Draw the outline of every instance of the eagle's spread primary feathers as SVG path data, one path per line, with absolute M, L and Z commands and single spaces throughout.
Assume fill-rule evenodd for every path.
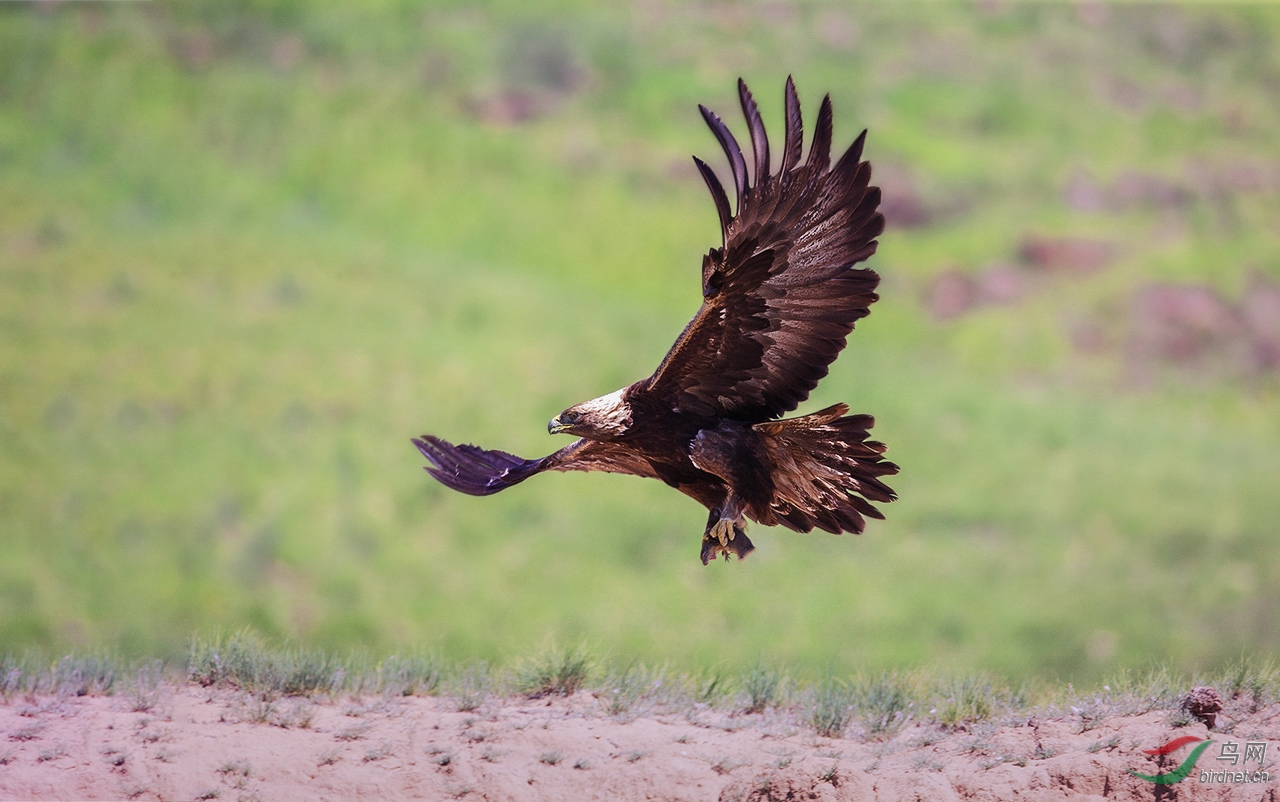
M 661 479 L 710 509 L 701 555 L 704 564 L 721 553 L 744 557 L 754 548 L 745 534 L 745 518 L 802 531 L 863 532 L 866 517 L 883 518 L 870 501 L 889 502 L 896 496 L 879 478 L 897 473 L 897 466 L 882 459 L 885 446 L 866 437 L 875 420 L 866 414 L 849 416 L 843 403 L 800 418 L 778 419 L 807 398 L 844 346 L 855 321 L 867 315 L 880 277 L 872 270 L 853 267 L 873 255 L 884 226 L 879 189 L 869 185 L 871 166 L 861 159 L 865 130 L 834 165 L 830 164 L 832 113 L 829 97 L 823 97 L 807 159 L 802 163 L 802 117 L 793 82 L 788 78 L 785 94 L 785 133 L 780 170 L 771 174 L 769 143 L 756 104 L 741 79 L 738 88 L 751 139 L 752 170 L 732 134 L 716 114 L 700 106 L 704 118 L 727 155 L 732 169 L 736 216 L 722 184 L 704 161 L 694 159 L 713 197 L 721 222 L 722 244 L 703 257 L 701 307 L 652 376 L 605 396 L 571 407 L 549 423 L 549 432 L 579 435 L 578 441 L 542 459 L 528 460 L 500 451 L 449 443 L 430 435 L 412 441 L 432 464 L 426 471 L 450 488 L 474 495 L 490 495 L 545 470 L 607 471 Z

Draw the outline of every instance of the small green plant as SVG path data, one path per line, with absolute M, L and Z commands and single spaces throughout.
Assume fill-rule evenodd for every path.
M 807 715 L 807 721 L 820 736 L 827 737 L 841 737 L 852 717 L 853 712 L 851 692 L 846 684 L 834 678 L 828 677 L 816 685 L 811 692 Z
M 764 664 L 763 661 L 757 661 L 746 673 L 743 678 L 743 690 L 747 698 L 747 702 L 744 708 L 744 713 L 760 713 L 776 702 L 778 697 L 783 677 L 780 671 Z
M 441 678 L 441 665 L 439 659 L 433 656 L 421 655 L 393 655 L 382 662 L 378 669 L 379 683 L 382 691 L 389 695 L 407 696 L 432 694 L 438 689 Z
M 554 750 L 543 754 L 538 758 L 543 764 L 554 766 L 561 762 L 563 758 L 560 752 Z
M 1274 663 L 1268 660 L 1261 660 L 1242 657 L 1225 667 L 1218 676 L 1210 678 L 1209 683 L 1218 688 L 1224 698 L 1232 700 L 1246 699 L 1250 714 L 1255 713 L 1264 706 L 1276 700 L 1280 693 L 1280 671 Z
M 989 719 L 1000 706 L 1008 704 L 1012 696 L 1010 692 L 988 675 L 979 674 L 955 677 L 939 682 L 936 691 L 937 699 L 934 709 L 935 720 L 945 729 L 953 729 Z
M 692 677 L 693 696 L 695 703 L 710 705 L 714 705 L 730 691 L 728 677 L 719 671 L 713 671 L 703 674 L 699 674 Z
M 1105 741 L 1099 740 L 1087 747 L 1086 751 L 1090 753 L 1096 753 L 1100 751 L 1113 749 L 1118 746 L 1121 740 L 1120 736 L 1115 736 Z
M 1155 666 L 1142 672 L 1136 672 L 1126 669 L 1111 677 L 1104 687 L 1113 701 L 1114 712 L 1124 714 L 1139 714 L 1158 709 L 1172 709 L 1178 707 L 1185 684 L 1183 678 L 1174 674 L 1167 666 Z
M 348 675 L 346 667 L 332 655 L 320 650 L 270 646 L 252 630 L 242 629 L 224 641 L 219 635 L 210 640 L 192 638 L 188 651 L 188 679 L 204 686 L 224 684 L 250 691 L 267 692 L 290 695 L 309 695 L 319 692 L 331 692 L 341 689 Z
M 538 698 L 549 695 L 570 696 L 584 685 L 590 673 L 592 661 L 584 645 L 578 645 L 560 648 L 553 645 L 546 648 L 539 654 L 518 663 L 515 668 L 515 683 L 518 691 L 532 698 Z
M 591 764 L 587 758 L 580 758 L 576 760 L 573 766 L 574 769 L 583 770 L 587 770 L 591 768 Z
M 915 703 L 913 689 L 906 678 L 895 672 L 886 671 L 874 676 L 855 678 L 851 690 L 851 696 L 856 715 L 869 736 L 878 737 L 895 733 L 908 719 Z
M 1091 731 L 1102 724 L 1110 714 L 1110 710 L 1103 700 L 1095 697 L 1084 701 L 1070 708 L 1071 712 L 1080 717 L 1079 733 Z
M 638 703 L 663 689 L 665 684 L 665 670 L 633 664 L 621 672 L 615 671 L 609 674 L 596 694 L 609 716 L 620 717 L 630 714 Z

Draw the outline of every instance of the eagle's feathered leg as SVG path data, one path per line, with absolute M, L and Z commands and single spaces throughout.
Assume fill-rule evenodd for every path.
M 725 503 L 720 507 L 711 510 L 701 547 L 701 558 L 704 565 L 723 554 L 727 561 L 731 553 L 737 556 L 739 560 L 744 559 L 755 547 L 745 533 L 746 521 L 743 515 L 744 503 L 731 493 Z

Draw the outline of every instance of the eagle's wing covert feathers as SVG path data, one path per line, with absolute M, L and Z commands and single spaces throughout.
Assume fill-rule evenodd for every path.
M 825 376 L 857 320 L 867 315 L 880 277 L 872 270 L 853 267 L 874 254 L 885 220 L 877 210 L 881 191 L 869 185 L 871 165 L 860 160 L 865 130 L 830 170 L 832 115 L 829 96 L 821 104 L 808 159 L 801 166 L 802 120 L 793 81 L 786 84 L 786 134 L 779 173 L 770 174 L 768 141 L 755 102 L 741 79 L 738 92 L 751 135 L 755 184 L 749 180 L 747 162 L 729 130 L 715 114 L 701 106 L 703 116 L 727 154 L 733 175 L 737 214 L 731 217 L 726 192 L 709 166 L 694 157 L 715 202 L 721 221 L 723 244 L 703 257 L 703 304 L 643 390 L 671 398 L 678 408 L 744 420 L 767 420 L 794 409 Z

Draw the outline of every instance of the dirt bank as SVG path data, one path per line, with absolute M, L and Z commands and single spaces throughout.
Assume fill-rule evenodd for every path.
M 1164 711 L 1089 722 L 1068 714 L 984 724 L 948 733 L 929 723 L 910 724 L 885 741 L 818 738 L 783 710 L 751 715 L 700 708 L 619 719 L 606 716 L 596 698 L 585 691 L 567 699 L 492 699 L 476 710 L 462 713 L 447 697 L 403 697 L 324 701 L 280 699 L 268 704 L 239 692 L 167 686 L 149 712 L 132 712 L 130 699 L 109 696 L 13 698 L 0 707 L 0 799 L 287 800 L 411 799 L 523 800 L 1042 800 L 1103 798 L 1126 800 L 1276 800 L 1280 795 L 1280 708 L 1273 706 L 1224 723 L 1212 734 L 1200 723 L 1175 728 Z M 1201 783 L 1198 770 L 1232 768 L 1218 758 L 1224 741 L 1268 741 L 1263 766 L 1273 779 L 1264 783 Z M 1160 787 L 1129 774 L 1130 768 L 1148 774 L 1170 771 L 1189 755 L 1190 745 L 1159 759 L 1142 753 L 1185 735 L 1215 739 L 1188 780 Z

